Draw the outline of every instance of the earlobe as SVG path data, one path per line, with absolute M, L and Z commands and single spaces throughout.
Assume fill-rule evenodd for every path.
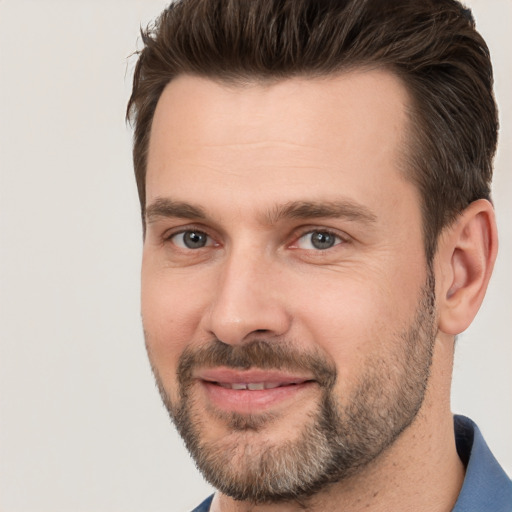
M 490 202 L 484 199 L 480 199 L 470 204 L 458 219 L 444 231 L 439 240 L 439 245 L 437 255 L 440 280 L 437 289 L 437 297 L 439 317 L 439 329 L 446 334 L 457 335 L 466 329 L 474 318 L 483 300 L 492 272 L 497 253 L 498 242 L 494 210 Z

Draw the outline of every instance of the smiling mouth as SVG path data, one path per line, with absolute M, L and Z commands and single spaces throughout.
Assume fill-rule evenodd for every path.
M 267 370 L 255 368 L 244 370 L 240 370 L 222 367 L 200 369 L 194 377 L 202 386 L 206 402 L 219 410 L 244 414 L 256 414 L 292 404 L 295 400 L 302 400 L 307 392 L 316 388 L 317 382 L 312 375 L 294 375 L 278 370 Z

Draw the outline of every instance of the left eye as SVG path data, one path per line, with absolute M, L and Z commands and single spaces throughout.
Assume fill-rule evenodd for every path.
M 301 249 L 312 250 L 324 250 L 329 249 L 338 244 L 342 242 L 341 238 L 328 231 L 315 230 L 307 233 L 300 237 L 297 242 L 297 247 Z
M 173 243 L 178 247 L 185 249 L 199 249 L 208 246 L 212 245 L 213 241 L 207 234 L 201 231 L 194 230 L 182 231 L 184 232 L 177 233 L 171 237 Z

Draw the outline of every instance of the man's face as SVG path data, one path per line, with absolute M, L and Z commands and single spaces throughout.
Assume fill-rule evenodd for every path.
M 158 104 L 152 128 L 147 167 L 147 223 L 142 272 L 142 313 L 149 357 L 164 400 L 180 432 L 205 476 L 225 494 L 255 502 L 276 501 L 310 495 L 326 484 L 353 475 L 381 454 L 417 416 L 428 382 L 435 328 L 433 278 L 425 262 L 418 192 L 399 170 L 407 131 L 407 94 L 398 80 L 383 71 L 354 72 L 325 79 L 292 79 L 272 84 L 230 86 L 195 77 L 180 76 L 166 87 Z

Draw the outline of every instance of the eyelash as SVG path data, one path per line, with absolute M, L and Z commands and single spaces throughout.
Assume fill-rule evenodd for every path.
M 187 226 L 178 230 L 179 231 L 167 232 L 163 237 L 163 241 L 173 243 L 180 249 L 185 250 L 197 250 L 197 249 L 182 247 L 174 242 L 174 239 L 180 235 L 183 235 L 187 233 L 195 233 L 200 235 L 204 235 L 208 238 L 210 242 L 214 241 L 214 239 L 204 228 L 200 227 L 191 226 Z M 200 248 L 208 247 L 212 245 L 220 245 L 215 243 L 210 243 L 209 244 L 208 240 L 206 245 Z
M 317 227 L 319 228 L 308 228 L 300 233 L 296 236 L 291 248 L 297 249 L 301 249 L 298 245 L 301 239 L 305 238 L 307 235 L 311 236 L 315 233 L 326 235 L 335 239 L 333 245 L 322 249 L 318 248 L 313 249 L 303 249 L 304 250 L 308 250 L 316 252 L 324 252 L 337 246 L 348 242 L 347 237 L 327 228 Z M 310 243 L 312 244 L 312 240 Z

